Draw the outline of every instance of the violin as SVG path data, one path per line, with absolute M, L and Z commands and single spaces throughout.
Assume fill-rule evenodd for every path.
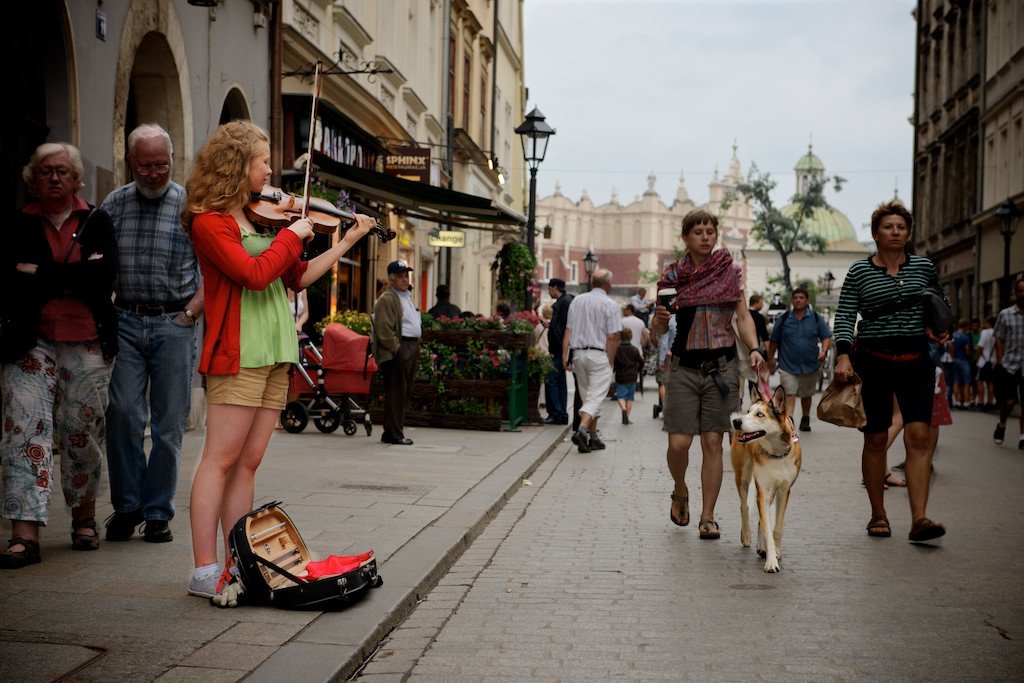
M 313 197 L 308 198 L 286 193 L 278 188 L 267 185 L 261 193 L 251 193 L 249 202 L 244 208 L 245 216 L 256 226 L 277 231 L 287 228 L 295 221 L 305 217 L 313 222 L 313 231 L 318 234 L 332 234 L 337 231 L 343 220 L 355 221 L 355 214 L 339 209 L 324 199 Z M 398 236 L 394 230 L 385 228 L 378 223 L 369 231 L 378 237 L 383 244 Z

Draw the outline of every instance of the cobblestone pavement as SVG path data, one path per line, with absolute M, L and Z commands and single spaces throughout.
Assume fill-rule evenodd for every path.
M 1024 453 L 1016 449 L 1016 430 L 1003 448 L 992 445 L 993 416 L 957 412 L 954 426 L 942 428 L 928 513 L 948 526 L 947 536 L 930 546 L 907 543 L 910 523 L 906 489 L 892 488 L 886 495 L 894 536 L 889 539 L 868 538 L 864 529 L 870 514 L 859 471 L 860 434 L 813 421 L 813 433 L 803 435 L 804 465 L 787 513 L 782 572 L 767 575 L 754 551 L 740 546 L 738 502 L 729 460 L 717 513 L 723 531 L 720 541 L 699 541 L 695 524 L 700 509 L 699 454 L 695 444 L 688 474 L 693 522 L 686 528 L 673 527 L 668 518 L 670 482 L 664 459 L 665 437 L 650 412 L 654 391 L 636 405 L 633 425 L 621 426 L 617 408 L 608 401 L 602 430 L 608 449 L 584 455 L 568 442 L 552 454 L 405 622 L 390 635 L 359 674 L 369 680 L 607 679 L 726 680 L 1019 680 L 1024 662 L 1024 590 L 1021 583 Z M 903 458 L 901 444 L 889 455 L 893 464 Z

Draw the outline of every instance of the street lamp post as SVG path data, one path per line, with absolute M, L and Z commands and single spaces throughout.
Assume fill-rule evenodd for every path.
M 599 259 L 592 250 L 589 249 L 583 260 L 584 265 L 584 269 L 587 275 L 588 283 L 587 291 L 592 290 L 592 277 L 597 268 Z
M 535 107 L 526 117 L 525 121 L 515 129 L 515 133 L 521 136 L 524 159 L 528 166 L 530 173 L 528 218 L 526 229 L 527 245 L 531 256 L 535 258 L 536 184 L 536 176 L 539 165 L 544 159 L 549 138 L 557 132 L 545 120 L 545 116 Z M 525 310 L 532 311 L 532 282 L 535 278 L 536 271 L 533 276 L 527 284 L 524 298 Z
M 1001 301 L 1000 308 L 1007 308 L 1010 304 L 1011 291 L 1010 272 L 1010 252 L 1012 238 L 1022 217 L 1022 212 L 1011 199 L 1007 198 L 998 208 L 995 212 L 996 217 L 1000 219 L 1001 223 L 1000 229 L 1004 240 L 1004 265 L 1001 292 Z

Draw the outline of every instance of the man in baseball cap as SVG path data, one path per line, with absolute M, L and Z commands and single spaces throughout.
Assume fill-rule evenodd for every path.
M 387 267 L 389 285 L 374 305 L 372 335 L 373 352 L 383 375 L 385 395 L 382 442 L 397 445 L 412 445 L 412 440 L 405 437 L 404 432 L 405 409 L 412 389 L 419 353 L 419 341 L 421 334 L 420 314 L 413 301 L 409 272 L 414 270 L 402 259 L 390 263 Z

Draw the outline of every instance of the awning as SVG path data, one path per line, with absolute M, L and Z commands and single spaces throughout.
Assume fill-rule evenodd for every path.
M 337 162 L 318 152 L 315 156 L 314 168 L 318 177 L 358 191 L 367 197 L 390 203 L 401 209 L 406 216 L 468 228 L 485 229 L 489 226 L 499 225 L 520 227 L 526 223 L 526 217 L 498 204 L 491 199 L 425 184 Z

